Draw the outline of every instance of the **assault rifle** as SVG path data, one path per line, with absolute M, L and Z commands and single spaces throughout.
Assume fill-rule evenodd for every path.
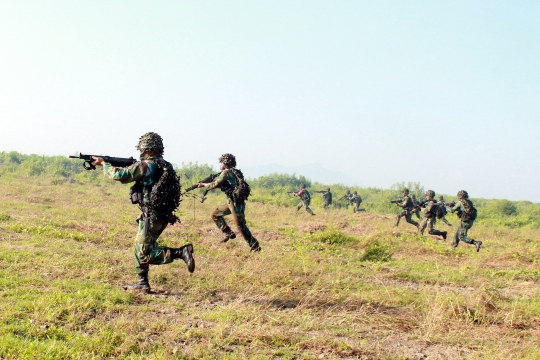
M 125 167 L 134 164 L 137 160 L 132 157 L 128 158 L 124 158 L 108 156 L 96 155 L 91 155 L 79 153 L 79 156 L 75 156 L 69 155 L 68 158 L 80 159 L 84 160 L 83 164 L 84 170 L 96 170 L 96 165 L 92 164 L 93 158 L 91 157 L 101 157 L 106 163 L 110 163 L 112 166 L 119 167 Z
M 341 200 L 349 200 L 349 198 L 350 194 L 345 194 L 345 195 L 338 199 L 338 201 Z
M 391 200 L 388 202 L 396 204 L 402 201 L 400 200 Z
M 287 192 L 287 193 L 290 198 L 291 194 L 295 196 L 297 195 L 297 192 L 293 191 L 291 191 Z
M 221 174 L 219 173 L 215 173 L 217 174 L 212 174 L 205 178 L 199 181 L 195 184 L 186 189 L 182 195 L 184 195 L 189 192 L 197 188 L 198 187 L 198 183 L 209 183 L 214 181 L 216 177 L 217 177 Z M 202 203 L 206 200 L 206 196 L 210 190 L 206 189 L 205 190 L 202 197 L 200 200 L 201 204 Z
M 445 206 L 451 207 L 455 206 L 455 202 L 436 202 L 433 200 L 427 200 L 420 203 L 412 209 L 419 209 L 425 207 L 430 203 L 433 203 L 432 206 Z
M 312 191 L 315 193 L 319 193 L 323 194 L 327 192 L 326 190 L 321 190 L 319 191 Z

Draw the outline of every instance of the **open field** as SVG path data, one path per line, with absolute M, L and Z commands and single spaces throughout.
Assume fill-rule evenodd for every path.
M 240 237 L 225 244 L 219 242 L 220 235 L 208 215 L 226 197 L 218 193 L 202 205 L 186 198 L 181 207 L 182 224 L 167 228 L 160 243 L 173 246 L 191 242 L 195 245 L 196 272 L 189 275 L 183 262 L 151 268 L 150 278 L 153 294 L 127 293 L 122 287 L 135 280 L 132 250 L 137 208 L 128 203 L 128 187 L 113 183 L 64 182 L 45 177 L 27 178 L 1 176 L 0 187 L 0 359 L 97 359 L 101 358 L 150 359 L 426 359 L 540 359 L 540 230 L 487 225 L 478 220 L 469 235 L 485 244 L 479 253 L 465 243 L 452 251 L 449 241 L 415 235 L 415 228 L 403 221 L 398 229 L 392 228 L 394 216 L 367 213 L 353 214 L 342 209 L 326 212 L 315 206 L 316 217 L 289 207 L 247 202 L 247 222 L 264 250 L 254 255 Z M 453 228 L 438 223 L 438 229 L 452 231 L 459 220 L 449 215 Z

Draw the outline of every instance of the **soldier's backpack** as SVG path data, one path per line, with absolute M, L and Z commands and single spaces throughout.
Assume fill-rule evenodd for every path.
M 249 184 L 245 180 L 242 172 L 238 169 L 231 169 L 232 173 L 236 180 L 236 185 L 233 189 L 232 193 L 230 195 L 234 203 L 238 204 L 246 201 L 250 195 L 251 190 Z
M 461 220 L 464 221 L 472 221 L 476 219 L 477 215 L 477 211 L 473 204 L 470 200 L 466 200 L 462 199 L 461 202 L 463 206 L 463 211 L 459 215 Z
M 174 213 L 181 201 L 180 196 L 181 192 L 180 179 L 171 164 L 162 159 L 155 160 L 157 166 L 155 179 L 157 180 L 152 187 L 149 194 L 149 201 L 143 204 L 139 203 L 142 209 L 144 206 L 150 221 L 151 222 L 158 221 L 173 224 L 180 220 Z

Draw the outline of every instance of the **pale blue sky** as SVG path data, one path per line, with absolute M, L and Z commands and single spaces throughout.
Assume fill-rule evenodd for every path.
M 424 187 L 451 194 L 465 188 L 474 197 L 540 200 L 538 156 L 540 152 L 540 1 L 124 1 L 0 1 L 0 150 L 53 155 L 81 152 L 125 156 L 137 155 L 134 148 L 140 135 L 154 130 L 164 137 L 167 159 L 175 163 L 194 161 L 216 165 L 218 156 L 226 151 L 236 154 L 240 168 L 275 163 L 293 167 L 316 163 L 329 170 L 345 173 L 361 186 L 388 188 L 395 182 L 419 181 Z

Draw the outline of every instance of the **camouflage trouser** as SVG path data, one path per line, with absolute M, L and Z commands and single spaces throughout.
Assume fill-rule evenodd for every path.
M 258 240 L 253 236 L 248 227 L 246 223 L 245 216 L 245 203 L 243 203 L 234 205 L 236 224 L 245 240 L 251 248 L 258 244 Z M 220 230 L 225 233 L 228 233 L 232 231 L 223 217 L 232 214 L 229 206 L 233 207 L 232 204 L 225 203 L 220 205 L 215 209 L 211 215 L 212 219 Z
M 473 226 L 474 221 L 469 221 L 467 222 L 461 221 L 460 225 L 457 229 L 455 233 L 453 242 L 452 246 L 457 247 L 460 241 L 462 241 L 469 244 L 473 244 L 474 240 L 468 237 L 467 234 L 468 230 Z
M 446 225 L 451 226 L 452 226 L 445 217 L 446 216 L 443 216 L 437 219 L 440 220 L 446 224 Z
M 419 220 L 420 218 L 421 220 L 420 211 L 418 209 L 414 209 L 413 212 Z
M 353 212 L 355 213 L 361 211 L 360 208 L 360 204 L 362 203 L 352 203 L 353 208 Z
M 297 206 L 297 211 L 301 209 L 303 205 L 304 206 L 305 206 L 306 211 L 312 215 L 314 215 L 313 211 L 309 208 L 309 202 L 305 201 L 306 200 L 301 200 L 299 204 Z
M 331 202 L 325 200 L 323 204 L 324 209 L 328 209 L 330 207 L 331 203 Z
M 167 223 L 154 222 L 153 226 L 150 226 L 145 237 L 145 220 L 138 220 L 138 232 L 135 241 L 135 256 L 137 264 L 136 269 L 137 274 L 143 275 L 148 273 L 150 264 L 155 265 L 167 264 L 173 262 L 173 259 L 171 255 L 171 248 L 159 246 L 157 240 L 166 227 Z
M 417 227 L 420 225 L 416 222 L 417 221 L 412 220 L 412 215 L 411 211 L 403 209 L 400 214 L 397 215 L 396 222 L 395 226 L 398 226 L 400 221 L 401 217 L 405 217 L 406 221 L 411 224 Z
M 442 232 L 438 230 L 434 229 L 434 227 L 436 223 L 436 218 L 434 217 L 425 217 L 422 221 L 419 226 L 419 234 L 423 235 L 426 228 L 427 226 L 428 232 L 431 235 L 443 235 L 443 232 Z

